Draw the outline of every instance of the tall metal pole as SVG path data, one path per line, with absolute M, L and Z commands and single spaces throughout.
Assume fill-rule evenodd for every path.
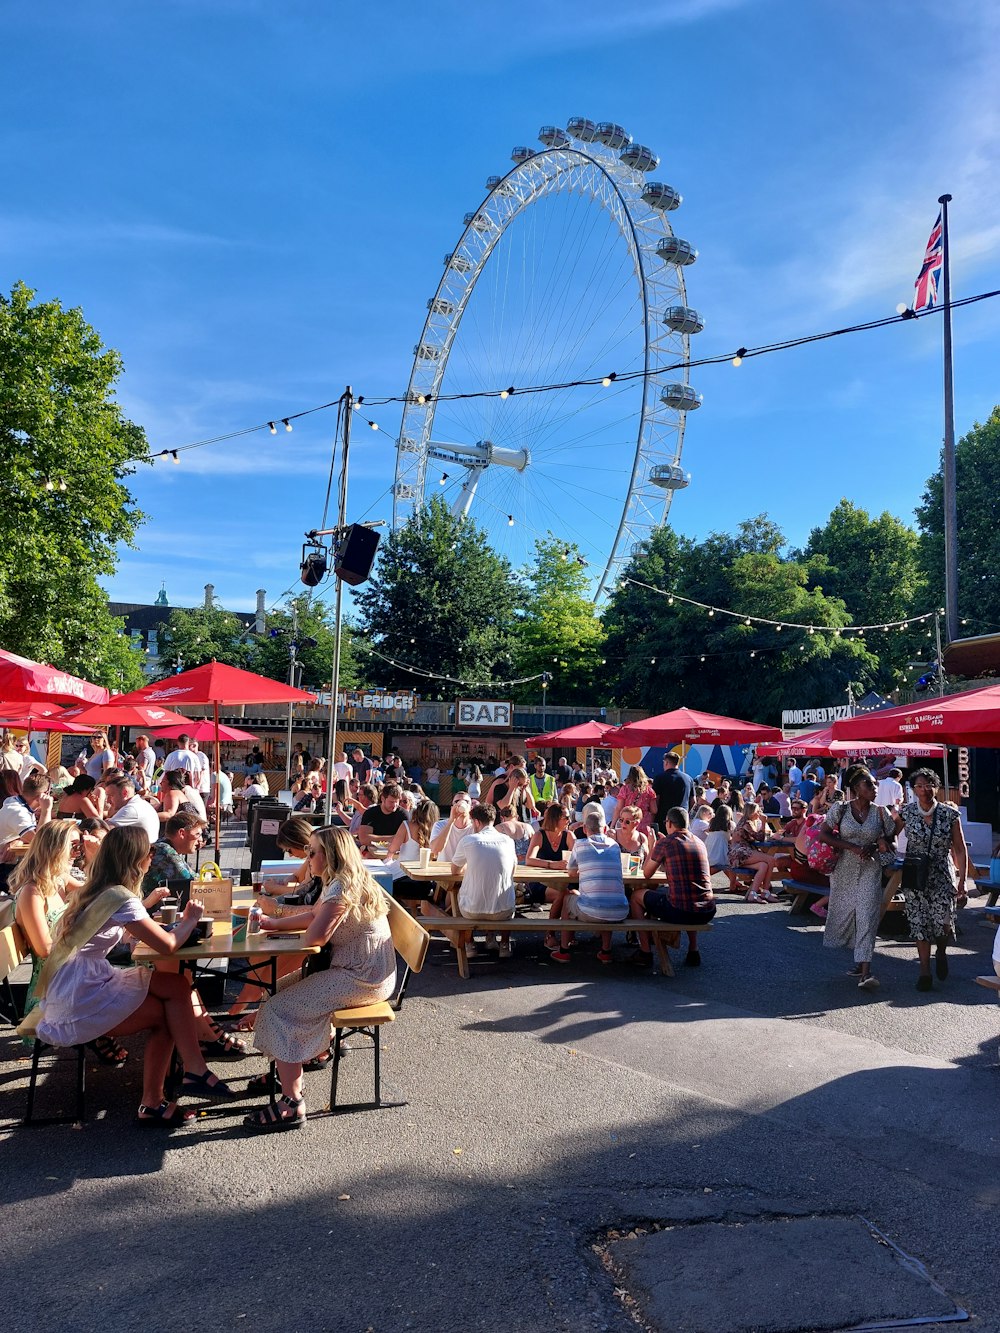
M 943 482 L 945 590 L 946 632 L 949 643 L 958 637 L 958 575 L 956 465 L 954 426 L 953 368 L 948 205 L 953 198 L 949 193 L 938 197 L 942 210 L 942 248 L 943 294 L 944 426 Z
M 333 778 L 338 733 L 339 707 L 338 703 L 342 633 L 342 610 L 343 582 L 339 577 L 336 581 L 335 617 L 335 632 L 333 656 L 327 749 L 327 787 L 325 805 L 325 817 L 328 823 L 332 814 Z M 346 526 L 349 451 L 354 402 L 351 386 L 347 386 L 341 400 L 343 411 L 342 459 L 339 489 L 339 502 L 337 526 L 340 531 Z M 339 541 L 339 530 L 334 541 Z
M 288 683 L 290 687 L 295 687 L 295 671 L 297 652 L 298 615 L 297 604 L 293 601 L 293 613 L 291 639 L 289 647 L 289 666 Z M 286 744 L 286 790 L 291 788 L 291 759 L 293 724 L 293 714 L 294 704 L 290 702 L 288 708 Z
M 939 696 L 943 697 L 945 690 L 945 679 L 943 665 L 942 640 L 941 633 L 941 615 L 939 611 L 935 611 L 934 617 L 937 671 Z M 949 757 L 946 744 L 943 753 L 943 759 L 945 799 L 950 799 Z

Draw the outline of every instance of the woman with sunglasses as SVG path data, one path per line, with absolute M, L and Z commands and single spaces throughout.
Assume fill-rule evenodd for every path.
M 643 864 L 649 853 L 649 841 L 645 833 L 640 830 L 644 812 L 636 805 L 626 805 L 621 811 L 618 825 L 612 835 L 622 851 L 640 857 Z

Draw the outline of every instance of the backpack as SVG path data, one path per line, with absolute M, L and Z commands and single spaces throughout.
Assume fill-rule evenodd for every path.
M 840 851 L 819 840 L 819 834 L 825 822 L 825 815 L 811 814 L 806 816 L 805 825 L 802 834 L 806 847 L 806 860 L 810 868 L 821 874 L 828 876 L 836 866 L 841 855 Z M 842 806 L 838 822 L 838 831 L 843 812 Z

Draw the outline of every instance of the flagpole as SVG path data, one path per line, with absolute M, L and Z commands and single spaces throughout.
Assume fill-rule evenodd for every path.
M 939 197 L 942 214 L 943 329 L 944 395 L 943 505 L 944 509 L 945 625 L 948 642 L 954 641 L 958 636 L 958 578 L 956 468 L 954 428 L 953 363 L 951 305 L 951 286 L 948 219 L 948 205 L 953 198 L 949 193 Z

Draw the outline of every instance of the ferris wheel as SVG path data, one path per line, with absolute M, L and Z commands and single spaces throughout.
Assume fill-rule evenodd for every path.
M 681 464 L 686 415 L 702 402 L 688 381 L 689 337 L 705 327 L 700 314 L 688 306 L 683 270 L 698 258 L 694 246 L 674 234 L 667 218 L 682 202 L 675 188 L 649 179 L 660 159 L 616 124 L 573 117 L 566 127 L 542 126 L 539 150 L 516 146 L 511 171 L 487 178 L 485 199 L 464 218 L 464 228 L 432 298 L 414 355 L 397 446 L 392 523 L 397 529 L 434 494 L 444 494 L 456 515 L 472 515 L 516 569 L 530 564 L 536 539 L 554 539 L 578 546 L 593 577 L 595 599 L 613 585 L 621 568 L 668 513 L 672 497 L 690 481 Z M 529 386 L 547 386 L 543 392 L 519 392 Z

